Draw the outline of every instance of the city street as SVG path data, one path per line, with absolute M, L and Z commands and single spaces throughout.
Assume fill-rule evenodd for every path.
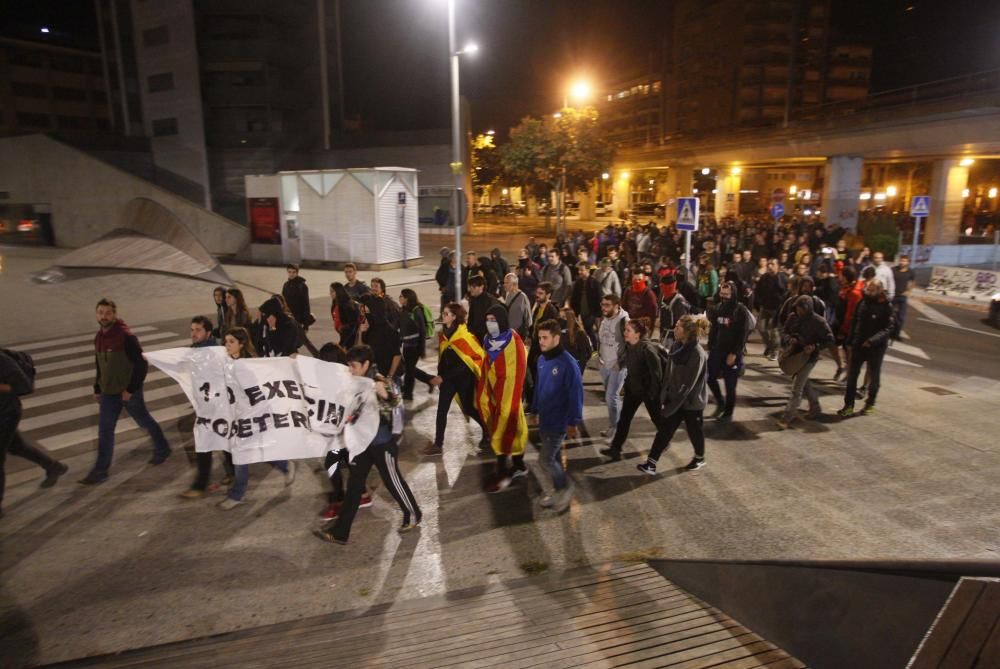
M 328 484 L 318 463 L 303 463 L 290 489 L 265 464 L 252 467 L 248 504 L 229 512 L 216 508 L 217 495 L 193 502 L 177 498 L 194 476 L 189 406 L 177 384 L 153 370 L 145 387 L 149 407 L 166 431 L 175 454 L 160 468 L 147 466 L 151 443 L 129 420 L 121 420 L 111 481 L 95 488 L 77 485 L 94 459 L 97 409 L 91 397 L 93 305 L 99 296 L 111 296 L 148 351 L 185 345 L 189 316 L 210 310 L 210 283 L 145 274 L 99 276 L 55 285 L 30 284 L 27 278 L 59 256 L 56 250 L 3 248 L 0 279 L 1 341 L 34 355 L 39 373 L 36 393 L 25 398 L 24 435 L 68 463 L 71 471 L 52 490 L 40 490 L 41 470 L 17 458 L 8 458 L 8 487 L 0 529 L 0 608 L 5 666 L 23 666 L 189 638 L 493 584 L 530 574 L 655 556 L 740 559 L 997 558 L 998 552 L 1000 448 L 993 437 L 1000 398 L 999 333 L 980 324 L 977 311 L 936 301 L 912 302 L 905 340 L 889 350 L 877 414 L 842 420 L 833 415 L 842 402 L 831 362 L 823 360 L 814 375 L 823 393 L 824 417 L 779 433 L 773 418 L 787 395 L 788 383 L 753 338 L 733 425 L 706 427 L 708 467 L 695 473 L 681 472 L 691 448 L 681 431 L 653 479 L 635 470 L 653 435 L 641 409 L 621 462 L 607 464 L 598 453 L 607 418 L 596 370 L 585 373 L 585 430 L 568 448 L 569 473 L 578 490 L 569 512 L 558 517 L 538 507 L 537 498 L 548 484 L 533 446 L 527 450 L 532 476 L 497 496 L 481 492 L 494 462 L 475 453 L 478 430 L 453 409 L 443 458 L 421 458 L 416 451 L 432 436 L 436 397 L 417 387 L 400 463 L 425 514 L 420 532 L 398 536 L 399 512 L 385 490 L 377 490 L 375 506 L 360 512 L 349 546 L 332 546 L 313 537 Z M 230 265 L 225 268 L 255 306 L 284 282 L 284 269 Z M 317 345 L 332 338 L 325 286 L 342 272 L 305 269 L 318 322 L 309 334 Z M 408 285 L 437 310 L 433 265 L 382 273 L 393 293 Z M 437 358 L 430 349 L 422 366 L 433 371 Z

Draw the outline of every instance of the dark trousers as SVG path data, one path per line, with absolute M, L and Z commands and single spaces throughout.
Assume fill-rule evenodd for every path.
M 160 427 L 150 414 L 144 402 L 142 389 L 131 395 L 130 399 L 126 402 L 121 395 L 100 394 L 99 398 L 98 455 L 93 470 L 96 474 L 106 475 L 112 463 L 115 439 L 115 429 L 123 407 L 137 424 L 149 433 L 153 441 L 154 453 L 164 455 L 170 451 L 169 446 Z
M 649 417 L 657 428 L 659 435 L 659 407 L 653 402 L 647 398 L 641 398 L 626 391 L 623 399 L 623 403 L 610 448 L 615 451 L 621 451 L 623 445 L 628 436 L 630 425 L 640 405 L 645 404 Z
M 324 464 L 324 470 L 328 471 L 333 464 L 339 460 L 338 467 L 333 475 L 328 477 L 331 483 L 332 489 L 328 496 L 329 503 L 342 503 L 345 498 L 345 492 L 343 480 L 344 469 L 349 465 L 345 457 L 338 453 L 328 452 L 325 457 Z
M 405 525 L 412 520 L 420 521 L 422 513 L 408 485 L 398 467 L 398 446 L 394 441 L 379 445 L 373 444 L 355 458 L 350 468 L 350 474 L 345 501 L 333 526 L 332 533 L 335 538 L 342 541 L 348 540 L 352 524 L 358 510 L 362 496 L 366 489 L 366 479 L 373 464 L 378 471 L 383 482 L 403 512 L 403 521 Z
M 5 460 L 8 453 L 19 456 L 37 464 L 47 471 L 56 465 L 58 462 L 42 451 L 24 441 L 17 429 L 21 416 L 21 405 L 19 400 L 14 399 L 4 411 L 0 412 L 0 504 L 2 504 L 5 487 Z
M 454 379 L 444 379 L 439 388 L 439 399 L 436 418 L 436 428 L 434 444 L 440 448 L 443 444 L 449 411 L 453 399 L 457 396 L 460 402 L 463 412 L 472 419 L 482 428 L 484 437 L 488 436 L 486 427 L 474 403 L 475 379 L 470 373 Z
M 731 416 L 734 411 L 736 400 L 736 390 L 742 364 L 741 356 L 737 355 L 736 364 L 731 366 L 725 364 L 727 355 L 716 348 L 710 352 L 707 363 L 707 383 L 716 401 L 717 405 L 724 408 L 724 413 Z M 718 382 L 720 375 L 723 379 L 726 393 L 724 399 Z
M 517 455 L 509 456 L 502 454 L 497 456 L 497 475 L 500 477 L 511 476 L 515 471 L 527 469 L 524 463 L 524 453 Z
M 696 457 L 704 459 L 705 449 L 705 442 L 703 430 L 703 410 L 679 410 L 662 420 L 648 458 L 656 462 L 669 445 L 676 431 L 682 422 L 685 424 L 686 431 L 694 449 Z
M 895 310 L 895 322 L 892 334 L 894 338 L 898 339 L 903 328 L 908 308 L 908 298 L 904 295 L 896 295 L 893 299 L 893 303 Z
M 429 383 L 434 377 L 421 369 L 417 365 L 420 358 L 420 349 L 415 347 L 411 348 L 405 346 L 402 351 L 405 373 L 402 388 L 402 394 L 406 397 L 411 397 L 413 392 L 416 379 L 424 383 Z
M 848 374 L 845 395 L 845 406 L 853 407 L 855 402 L 858 378 L 863 365 L 867 362 L 870 376 L 868 391 L 866 398 L 866 405 L 874 405 L 880 386 L 880 374 L 882 364 L 887 348 L 884 344 L 879 346 L 866 348 L 857 346 L 853 347 L 851 353 L 851 362 Z
M 213 452 L 196 452 L 196 459 L 197 471 L 195 479 L 190 489 L 203 491 L 207 490 L 210 479 L 213 461 Z M 234 477 L 234 468 L 230 452 L 223 452 L 223 464 L 224 470 L 229 477 Z

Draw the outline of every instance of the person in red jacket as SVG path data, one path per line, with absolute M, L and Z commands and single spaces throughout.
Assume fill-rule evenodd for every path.
M 630 286 L 622 298 L 622 306 L 629 316 L 630 320 L 639 320 L 645 323 L 647 331 L 651 331 L 656 321 L 657 313 L 657 299 L 655 293 L 648 287 L 645 275 L 637 268 L 633 273 Z
M 841 274 L 841 282 L 842 288 L 839 295 L 843 312 L 838 329 L 835 334 L 837 343 L 843 347 L 845 352 L 845 367 L 839 368 L 835 380 L 839 380 L 844 373 L 845 368 L 850 370 L 851 360 L 851 347 L 847 346 L 846 342 L 857 306 L 864 296 L 864 281 L 858 280 L 857 273 L 853 267 L 845 266 Z

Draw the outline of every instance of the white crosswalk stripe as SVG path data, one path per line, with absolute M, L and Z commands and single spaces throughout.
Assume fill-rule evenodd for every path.
M 34 351 L 37 374 L 34 393 L 22 399 L 25 415 L 18 426 L 24 437 L 53 452 L 76 447 L 84 447 L 97 439 L 99 407 L 93 398 L 92 384 L 95 376 L 92 348 L 93 334 L 33 342 L 16 349 Z M 145 400 L 147 404 L 161 404 L 150 413 L 158 423 L 171 421 L 191 413 L 191 407 L 180 387 L 174 382 L 154 388 L 148 386 L 169 377 L 152 367 L 146 378 Z M 151 351 L 190 345 L 190 340 L 177 334 L 151 326 L 131 328 L 139 337 L 145 351 Z M 137 430 L 138 426 L 124 411 L 116 426 L 116 434 Z M 71 354 L 71 359 L 38 364 L 37 360 L 51 360 Z

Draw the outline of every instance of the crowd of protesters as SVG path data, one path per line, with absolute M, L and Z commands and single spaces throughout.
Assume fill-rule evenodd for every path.
M 602 384 L 608 423 L 599 431 L 608 460 L 619 461 L 636 411 L 644 406 L 657 432 L 640 471 L 651 476 L 681 423 L 695 451 L 687 471 L 706 466 L 704 415 L 711 396 L 716 408 L 710 417 L 722 425 L 735 420 L 748 340 L 755 332 L 763 345 L 763 359 L 775 362 L 790 381 L 788 400 L 775 424 L 784 430 L 803 417 L 798 410 L 805 395 L 810 420 L 822 412 L 811 377 L 821 356 L 827 353 L 836 364 L 835 380 L 844 382 L 843 418 L 854 414 L 856 399 L 864 398 L 863 414 L 874 412 L 879 391 L 881 364 L 890 343 L 900 335 L 914 278 L 905 255 L 893 268 L 838 227 L 797 220 L 776 227 L 766 219 L 708 221 L 693 235 L 691 259 L 685 258 L 683 234 L 668 225 L 620 222 L 595 232 L 558 236 L 551 245 L 530 238 L 509 263 L 498 248 L 483 256 L 471 251 L 460 259 L 444 247 L 435 277 L 440 293 L 437 318 L 410 287 L 390 297 L 386 283 L 377 277 L 366 286 L 351 263 L 344 268 L 345 281 L 329 284 L 330 318 L 337 337 L 317 350 L 307 334 L 315 322 L 307 286 L 297 266 L 289 265 L 283 291 L 268 298 L 252 314 L 239 288 L 216 288 L 213 314 L 190 320 L 193 347 L 220 345 L 232 359 L 299 355 L 300 350 L 375 380 L 381 425 L 369 449 L 330 476 L 331 491 L 319 538 L 345 544 L 358 510 L 373 503 L 366 477 L 374 466 L 402 512 L 401 532 L 418 527 L 423 514 L 398 465 L 398 431 L 391 429 L 394 412 L 413 399 L 418 380 L 437 399 L 435 435 L 418 453 L 429 459 L 444 454 L 449 412 L 454 401 L 477 428 L 478 450 L 497 459 L 486 492 L 498 494 L 529 473 L 524 461 L 530 426 L 536 426 L 540 461 L 550 480 L 538 504 L 560 513 L 572 503 L 573 487 L 562 453 L 566 440 L 579 438 L 583 420 L 583 374 L 595 368 Z M 150 464 L 162 464 L 172 450 L 142 401 L 142 387 L 147 367 L 137 338 L 119 318 L 113 301 L 98 302 L 95 394 L 101 409 L 98 461 L 80 483 L 94 485 L 107 480 L 112 462 L 115 424 L 123 407 L 151 434 L 155 448 Z M 1 449 L 36 460 L 47 472 L 43 485 L 53 485 L 66 466 L 31 450 L 17 435 L 18 395 L 29 391 L 28 371 L 11 352 L 0 354 L 0 414 L 4 415 Z M 196 478 L 182 497 L 196 500 L 217 489 L 227 491 L 219 506 L 229 510 L 245 502 L 250 470 L 223 457 L 223 479 L 211 486 L 212 453 L 198 454 Z M 419 366 L 431 341 L 438 348 L 435 374 Z M 295 462 L 271 462 L 290 486 L 295 477 Z M 324 469 L 346 456 L 330 453 Z

